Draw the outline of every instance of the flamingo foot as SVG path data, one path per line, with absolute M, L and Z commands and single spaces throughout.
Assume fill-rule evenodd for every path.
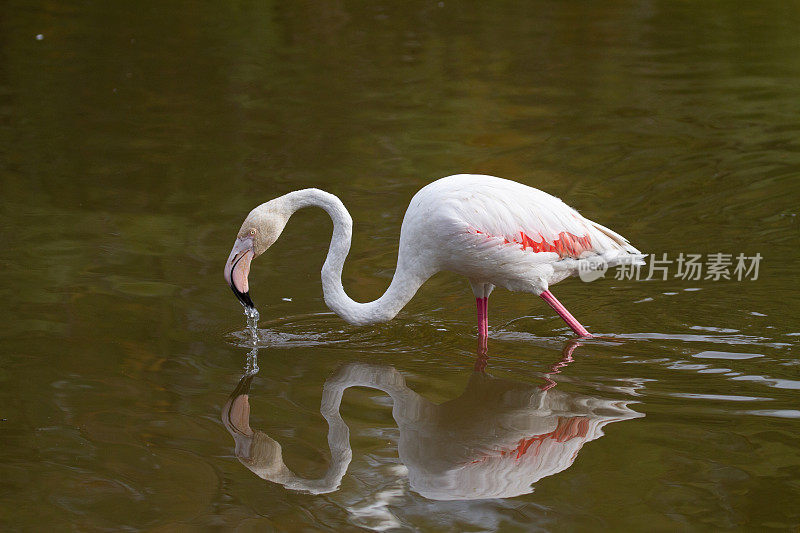
M 539 295 L 543 299 L 550 305 L 578 336 L 583 337 L 592 337 L 592 336 L 585 327 L 580 324 L 574 317 L 556 298 L 549 290 L 546 290 Z

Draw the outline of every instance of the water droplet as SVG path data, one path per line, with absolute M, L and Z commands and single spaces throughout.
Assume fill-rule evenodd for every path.
M 245 374 L 253 375 L 259 372 L 258 359 L 258 347 L 254 346 L 252 350 L 248 353 L 246 361 L 245 370 Z
M 250 332 L 252 341 L 254 346 L 258 344 L 258 321 L 260 317 L 259 313 L 256 308 L 244 307 L 244 313 L 246 317 L 247 328 Z

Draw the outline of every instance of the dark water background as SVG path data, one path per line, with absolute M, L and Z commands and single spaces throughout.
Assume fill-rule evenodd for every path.
M 0 8 L 0 290 L 5 309 L 0 327 L 0 527 L 9 530 L 183 530 L 187 527 L 298 530 L 615 530 L 792 529 L 800 525 L 800 293 L 798 289 L 798 207 L 800 203 L 800 16 L 799 2 L 447 2 L 7 3 Z M 219 413 L 240 378 L 247 352 L 241 310 L 222 280 L 222 267 L 242 218 L 256 204 L 300 187 L 317 186 L 339 195 L 356 219 L 353 248 L 344 273 L 345 286 L 356 300 L 374 299 L 389 285 L 402 213 L 415 190 L 437 177 L 461 171 L 510 177 L 560 196 L 587 216 L 620 231 L 644 252 L 763 255 L 756 281 L 565 281 L 553 291 L 592 332 L 616 337 L 577 346 L 573 362 L 552 377 L 560 393 L 624 402 L 642 416 L 609 424 L 602 438 L 586 443 L 569 468 L 538 481 L 531 495 L 469 502 L 433 501 L 414 491 L 398 458 L 399 432 L 386 394 L 370 389 L 348 389 L 341 413 L 350 428 L 353 460 L 338 492 L 312 497 L 260 479 L 239 463 Z M 459 397 L 470 382 L 475 354 L 474 302 L 466 280 L 444 273 L 432 279 L 393 322 L 357 329 L 326 313 L 318 277 L 331 229 L 324 212 L 307 210 L 293 218 L 280 241 L 253 265 L 250 287 L 262 313 L 261 370 L 250 386 L 251 424 L 281 443 L 285 462 L 300 476 L 317 477 L 328 468 L 327 424 L 318 411 L 324 383 L 341 364 L 364 362 L 395 368 L 413 390 L 436 404 Z M 498 291 L 491 298 L 488 374 L 528 387 L 538 386 L 573 335 L 538 298 Z

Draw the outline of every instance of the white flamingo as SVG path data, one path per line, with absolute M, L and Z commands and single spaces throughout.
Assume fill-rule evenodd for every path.
M 381 297 L 369 303 L 354 302 L 344 291 L 341 278 L 343 266 L 351 245 L 352 218 L 338 197 L 318 189 L 306 189 L 292 192 L 262 204 L 251 211 L 242 225 L 224 270 L 225 279 L 248 312 L 255 309 L 249 294 L 248 274 L 251 260 L 267 250 L 278 239 L 292 213 L 304 207 L 317 206 L 325 210 L 333 220 L 333 233 L 328 254 L 321 271 L 324 299 L 329 308 L 351 324 L 362 325 L 388 321 L 398 313 L 426 280 L 439 271 L 452 271 L 467 277 L 476 296 L 479 336 L 484 339 L 488 333 L 488 297 L 496 285 L 510 290 L 533 293 L 543 298 L 579 336 L 591 336 L 549 290 L 550 285 L 578 273 L 582 264 L 604 262 L 610 267 L 626 261 L 641 264 L 643 255 L 619 234 L 586 218 L 557 198 L 537 189 L 512 181 L 490 176 L 461 174 L 442 178 L 424 187 L 413 197 L 402 222 L 396 271 L 389 287 Z

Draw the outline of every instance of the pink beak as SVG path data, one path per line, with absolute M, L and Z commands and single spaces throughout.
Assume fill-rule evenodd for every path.
M 248 278 L 251 260 L 254 256 L 253 243 L 252 237 L 248 236 L 243 238 L 237 238 L 224 268 L 224 277 L 238 299 L 247 308 L 256 308 L 249 295 L 249 287 Z

